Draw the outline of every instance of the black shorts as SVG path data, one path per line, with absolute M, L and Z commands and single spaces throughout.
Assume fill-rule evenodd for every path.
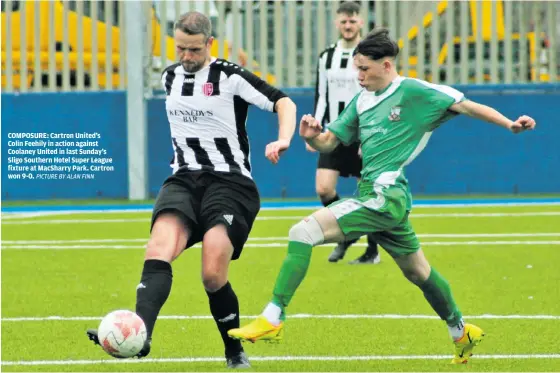
M 202 241 L 204 234 L 213 227 L 219 224 L 224 224 L 234 248 L 233 261 L 239 257 L 250 232 L 254 221 L 260 209 L 260 198 L 257 187 L 251 179 L 240 174 L 231 174 L 208 171 L 197 171 L 179 170 L 173 175 L 167 178 L 159 192 L 154 205 L 151 226 L 162 212 L 177 212 L 188 228 L 190 233 L 186 248 Z
M 359 143 L 357 142 L 347 146 L 341 144 L 333 151 L 330 153 L 322 153 L 319 155 L 318 166 L 319 169 L 329 169 L 338 171 L 342 177 L 354 177 L 359 178 L 360 176 L 362 165 L 362 161 L 358 154 L 359 148 Z

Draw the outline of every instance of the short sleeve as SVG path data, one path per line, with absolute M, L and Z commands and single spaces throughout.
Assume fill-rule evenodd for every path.
M 431 83 L 417 79 L 407 79 L 407 96 L 415 105 L 419 106 L 419 117 L 425 118 L 424 123 L 427 127 L 427 131 L 431 131 L 458 114 L 448 109 L 453 105 L 466 99 L 464 94 L 458 90 L 450 86 Z

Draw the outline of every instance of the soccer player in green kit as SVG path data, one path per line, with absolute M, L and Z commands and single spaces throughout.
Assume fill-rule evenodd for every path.
M 300 124 L 300 134 L 309 145 L 321 152 L 331 152 L 339 143 L 350 144 L 357 140 L 361 141 L 363 162 L 358 198 L 343 199 L 317 211 L 293 226 L 289 232 L 288 252 L 275 284 L 272 301 L 266 306 L 262 314 L 246 326 L 228 331 L 229 337 L 249 341 L 282 339 L 287 307 L 296 290 L 304 278 L 310 263 L 312 246 L 355 238 L 374 232 L 377 242 L 391 255 L 408 280 L 418 286 L 433 309 L 446 323 L 455 346 L 454 364 L 466 363 L 472 354 L 472 350 L 485 336 L 479 327 L 464 322 L 460 311 L 453 298 L 449 284 L 427 261 L 409 221 L 412 198 L 403 170 L 425 147 L 433 130 L 455 115 L 462 114 L 498 125 L 514 133 L 535 129 L 535 120 L 524 115 L 513 121 L 491 108 L 466 99 L 462 93 L 451 87 L 399 76 L 395 64 L 399 49 L 397 43 L 389 38 L 387 29 L 374 29 L 354 50 L 354 63 L 359 71 L 358 80 L 364 89 L 358 93 L 337 119 L 329 124 L 326 131 L 322 133 L 320 123 L 310 115 L 303 115 Z

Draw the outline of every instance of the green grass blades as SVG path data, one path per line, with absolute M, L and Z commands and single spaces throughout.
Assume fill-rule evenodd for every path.
M 481 326 L 488 335 L 466 367 L 449 365 L 453 349 L 445 324 L 437 318 L 417 288 L 405 280 L 397 267 L 383 250 L 381 265 L 347 265 L 365 249 L 365 238 L 349 250 L 344 260 L 334 264 L 326 262 L 333 245 L 315 247 L 309 272 L 289 308 L 284 342 L 277 345 L 249 344 L 244 347 L 256 371 L 560 371 L 560 355 L 555 341 L 560 321 L 560 249 L 560 206 L 504 206 L 495 207 L 416 208 L 410 216 L 429 261 L 450 282 L 453 293 L 467 321 Z M 149 213 L 111 213 L 54 214 L 30 217 L 3 216 L 2 225 L 2 371 L 60 371 L 78 372 L 119 371 L 226 371 L 222 343 L 208 308 L 208 301 L 200 280 L 200 247 L 189 249 L 173 264 L 174 278 L 173 289 L 156 325 L 152 352 L 147 360 L 119 360 L 111 358 L 86 338 L 85 329 L 97 326 L 102 316 L 116 308 L 134 309 L 135 291 L 143 264 L 144 249 L 149 233 Z M 231 264 L 230 280 L 239 298 L 243 324 L 259 313 L 270 299 L 273 285 L 286 252 L 288 229 L 311 210 L 266 210 L 261 212 L 241 258 Z

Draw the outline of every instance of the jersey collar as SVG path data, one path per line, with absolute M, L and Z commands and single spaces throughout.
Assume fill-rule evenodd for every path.
M 374 92 L 375 97 L 376 96 L 379 96 L 386 92 L 393 84 L 402 80 L 402 78 L 401 76 L 397 76 L 394 80 L 389 83 L 386 87 L 380 90 Z

